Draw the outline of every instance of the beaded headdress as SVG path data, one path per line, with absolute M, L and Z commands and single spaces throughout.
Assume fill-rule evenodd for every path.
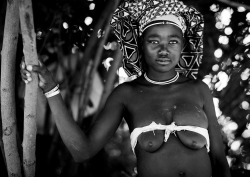
M 141 54 L 139 48 L 139 38 L 142 34 L 142 33 L 148 26 L 157 24 L 161 22 L 164 24 L 172 24 L 178 26 L 182 31 L 186 40 L 186 43 L 182 52 L 180 60 L 175 70 L 188 77 L 194 78 L 196 79 L 203 54 L 203 33 L 204 23 L 203 16 L 195 8 L 184 5 L 183 2 L 176 0 L 124 0 L 115 11 L 112 17 L 111 24 L 118 39 L 123 55 L 123 67 L 128 75 L 129 76 L 138 76 L 142 74 Z
M 142 34 L 148 27 L 161 24 L 171 24 L 176 26 L 181 29 L 181 30 L 184 35 L 186 28 L 186 24 L 184 18 L 178 13 L 176 13 L 172 14 L 168 12 L 170 11 L 166 11 L 166 8 L 161 8 L 161 6 L 157 7 L 158 11 L 155 10 L 157 9 L 152 9 L 145 14 L 139 21 L 139 36 L 143 35 Z M 155 13 L 157 12 L 157 14 Z

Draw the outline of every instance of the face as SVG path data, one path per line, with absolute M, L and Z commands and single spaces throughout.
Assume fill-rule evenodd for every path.
M 184 41 L 183 40 L 183 35 L 181 30 L 177 27 L 173 25 L 168 24 L 166 25 L 156 25 L 149 28 L 144 32 L 143 37 L 143 47 L 144 59 L 146 63 L 147 71 L 165 72 L 174 71 L 175 66 L 178 64 L 183 46 Z

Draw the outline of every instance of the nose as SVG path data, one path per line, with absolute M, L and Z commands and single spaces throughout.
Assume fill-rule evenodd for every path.
M 170 53 L 165 49 L 159 51 L 159 55 L 168 55 Z
M 167 44 L 161 44 L 159 52 L 160 55 L 168 55 L 169 53 L 168 49 Z

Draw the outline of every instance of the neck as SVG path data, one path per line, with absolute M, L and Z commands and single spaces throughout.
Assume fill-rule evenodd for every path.
M 176 75 L 177 72 L 174 70 L 172 70 L 166 73 L 146 72 L 146 74 L 148 77 L 149 78 L 155 81 L 163 81 L 168 80 L 172 78 Z
M 153 80 L 148 77 L 146 73 L 144 73 L 144 77 L 147 82 L 148 80 L 148 82 L 153 84 L 156 85 L 166 85 L 171 84 L 177 81 L 179 77 L 179 73 L 176 72 L 175 76 L 172 77 L 172 78 L 162 81 Z

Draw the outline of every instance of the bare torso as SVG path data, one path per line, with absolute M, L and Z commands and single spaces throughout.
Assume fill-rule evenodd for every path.
M 211 177 L 211 173 L 212 173 L 210 161 L 207 151 L 203 148 L 199 150 L 193 150 L 186 147 L 175 137 L 171 135 L 168 142 L 164 143 L 160 149 L 153 153 L 146 152 L 142 150 L 137 151 L 137 170 L 140 177 Z
M 199 81 L 189 80 L 182 78 L 176 83 L 169 85 L 161 86 L 153 85 L 143 82 L 142 78 L 127 84 L 127 93 L 128 93 L 124 99 L 125 105 L 125 117 L 131 132 L 136 128 L 146 126 L 153 122 L 159 123 L 163 125 L 168 125 L 174 122 L 178 125 L 189 125 L 201 127 L 207 129 L 208 125 L 207 117 L 206 116 L 202 109 L 203 105 L 202 95 L 199 91 Z M 197 133 L 186 131 L 182 131 L 170 134 L 168 141 L 164 142 L 164 130 L 156 130 L 141 134 L 138 138 L 138 142 L 135 148 L 135 152 L 137 157 L 137 169 L 140 177 L 211 177 L 211 168 L 210 159 L 206 148 L 205 147 L 206 141 L 204 137 Z M 129 87 L 131 83 L 133 87 Z

